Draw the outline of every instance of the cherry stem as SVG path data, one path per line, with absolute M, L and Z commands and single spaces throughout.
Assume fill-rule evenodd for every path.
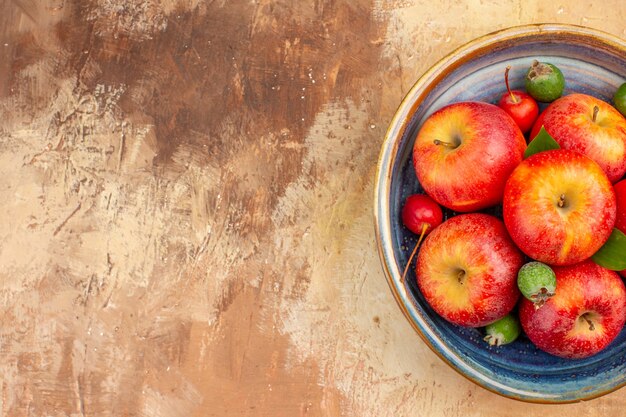
M 518 99 L 517 98 L 512 92 L 510 88 L 509 83 L 508 77 L 511 66 L 507 66 L 505 70 L 505 84 L 508 92 L 510 96 L 512 101 L 514 104 L 518 103 Z
M 441 145 L 450 148 L 455 148 L 457 147 L 453 144 L 449 142 L 442 141 L 438 139 L 436 139 L 432 142 L 436 145 Z
M 565 194 L 561 194 L 558 201 L 558 207 L 562 208 L 563 207 L 565 206 Z
M 426 231 L 430 226 L 431 225 L 427 223 L 423 223 L 421 233 L 419 238 L 412 253 L 411 254 L 406 266 L 405 267 L 401 280 L 403 282 L 406 276 L 406 275 L 414 257 L 417 252 L 417 250 L 421 243 L 426 233 Z
M 598 106 L 594 106 L 593 111 L 592 121 L 595 122 L 596 122 L 597 115 L 599 111 L 599 107 Z

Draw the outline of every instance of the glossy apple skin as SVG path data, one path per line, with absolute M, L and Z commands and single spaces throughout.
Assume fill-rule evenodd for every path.
M 624 233 L 626 233 L 626 180 L 623 180 L 614 185 L 614 189 L 616 196 L 617 208 L 617 212 L 616 219 L 614 227 L 618 229 Z M 626 278 L 626 269 L 618 273 Z
M 626 320 L 626 290 L 622 281 L 616 273 L 601 267 L 589 260 L 579 264 L 553 268 L 557 278 L 557 287 L 555 296 L 551 297 L 542 307 L 536 309 L 531 301 L 524 299 L 520 302 L 519 315 L 520 321 L 525 333 L 537 347 L 551 354 L 566 358 L 583 358 L 594 354 L 605 348 L 620 332 Z M 589 323 L 581 316 L 586 313 L 593 324 L 594 330 L 589 330 Z
M 506 185 L 503 204 L 503 218 L 509 233 L 516 245 L 531 258 L 552 265 L 571 265 L 582 261 L 592 256 L 608 239 L 615 223 L 616 213 L 616 200 L 612 185 L 598 164 L 582 154 L 569 150 L 560 149 L 537 153 L 529 157 L 516 168 L 509 178 Z M 558 202 L 562 193 L 566 198 L 566 207 L 559 207 Z
M 425 121 L 416 138 L 413 151 L 413 161 L 418 179 L 427 194 L 440 204 L 453 210 L 461 212 L 471 212 L 501 203 L 506 179 L 516 166 L 522 161 L 526 143 L 522 133 L 511 117 L 495 105 L 479 102 L 459 102 L 447 106 L 435 112 Z M 454 149 L 434 144 L 435 139 L 461 145 Z
M 539 112 L 539 107 L 535 100 L 529 95 L 521 91 L 516 90 L 512 90 L 510 95 L 508 92 L 503 95 L 497 105 L 510 115 L 523 133 L 527 133 L 533 127 L 534 123 L 538 116 Z M 511 96 L 512 93 L 517 100 L 514 102 Z
M 562 148 L 578 151 L 588 156 L 599 164 L 613 183 L 623 177 L 626 172 L 626 119 L 614 108 L 609 104 L 597 98 L 583 94 L 570 94 L 554 101 L 543 111 L 533 126 L 530 137 L 534 138 L 543 124 L 548 133 L 557 141 Z M 599 110 L 595 123 L 592 119 L 594 106 L 598 106 Z
M 429 305 L 442 317 L 452 323 L 469 327 L 480 327 L 495 321 L 509 313 L 515 305 L 520 295 L 516 284 L 517 272 L 524 262 L 523 255 L 515 246 L 508 235 L 503 223 L 493 216 L 477 213 L 459 215 L 451 218 L 435 229 L 425 240 L 418 256 L 416 270 L 417 282 L 420 290 Z M 458 275 L 461 270 L 465 271 L 461 282 Z

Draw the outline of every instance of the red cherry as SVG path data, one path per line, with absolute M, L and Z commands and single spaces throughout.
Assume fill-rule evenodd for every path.
M 510 115 L 523 133 L 527 133 L 532 127 L 539 113 L 539 108 L 535 100 L 529 95 L 521 91 L 515 90 L 511 90 L 509 85 L 508 76 L 511 67 L 509 65 L 505 71 L 505 81 L 507 92 L 503 95 L 497 105 Z
M 423 232 L 427 234 L 438 225 L 442 223 L 443 217 L 442 211 L 439 205 L 431 198 L 427 195 L 423 194 L 417 194 L 409 196 L 406 200 L 402 210 L 402 221 L 405 226 L 414 233 L 419 235 Z M 427 227 L 425 231 L 422 230 L 425 224 Z
M 439 205 L 431 198 L 424 194 L 415 194 L 407 198 L 403 207 L 401 216 L 403 223 L 407 228 L 420 236 L 413 250 L 405 267 L 402 277 L 403 282 L 405 277 L 420 244 L 425 236 L 442 223 L 443 219 L 443 214 Z

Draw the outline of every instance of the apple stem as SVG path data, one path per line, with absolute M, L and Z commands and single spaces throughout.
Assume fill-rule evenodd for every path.
M 442 141 L 438 139 L 436 139 L 432 142 L 436 145 L 442 145 L 449 148 L 455 148 L 457 147 L 453 144 L 449 142 Z
M 595 122 L 596 122 L 597 115 L 599 111 L 599 107 L 598 106 L 594 106 L 593 111 L 592 121 Z
M 458 282 L 462 284 L 463 284 L 463 278 L 465 277 L 466 271 L 461 269 L 458 273 L 457 276 Z
M 411 254 L 403 272 L 403 273 L 401 280 L 403 282 L 405 278 L 409 268 L 416 253 L 418 248 L 420 245 L 425 235 L 427 230 L 430 226 L 430 224 L 424 222 L 422 225 L 421 233 L 417 243 L 416 244 Z
M 559 207 L 561 208 L 565 206 L 565 194 L 561 194 L 559 198 L 558 204 L 558 208 Z
M 518 99 L 517 98 L 512 92 L 510 88 L 509 83 L 508 77 L 511 66 L 507 66 L 505 70 L 505 84 L 508 92 L 510 96 L 512 101 L 514 104 L 518 103 Z
M 585 321 L 589 324 L 589 329 L 590 331 L 594 331 L 595 329 L 594 325 L 592 321 L 585 317 Z

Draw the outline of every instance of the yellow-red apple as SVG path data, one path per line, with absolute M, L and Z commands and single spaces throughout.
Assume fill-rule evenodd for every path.
M 558 149 L 538 153 L 527 158 L 513 171 L 506 184 L 503 205 L 503 215 L 506 226 L 510 235 L 519 248 L 531 258 L 552 265 L 567 265 L 580 262 L 592 256 L 608 239 L 615 224 L 616 212 L 616 200 L 612 185 L 604 172 L 598 164 L 582 154 L 570 150 Z
M 620 332 L 626 320 L 626 290 L 622 281 L 616 273 L 603 268 L 589 260 L 579 264 L 553 268 L 557 278 L 557 292 L 544 305 L 537 309 L 531 301 L 523 299 L 520 305 L 519 314 L 521 324 L 526 334 L 537 347 L 553 355 L 568 358 L 583 358 L 594 354 L 605 348 Z
M 615 224 L 615 228 L 626 234 L 626 180 L 623 180 L 614 185 L 614 189 L 616 196 L 617 208 L 617 212 Z M 626 277 L 626 270 L 618 272 L 624 277 Z
M 583 153 L 598 163 L 606 173 L 611 182 L 617 182 L 626 172 L 626 119 L 614 108 L 609 104 L 595 97 L 583 94 L 570 94 L 554 101 L 543 111 L 535 123 L 531 132 L 531 138 L 535 138 L 542 125 L 562 148 L 573 150 Z
M 434 310 L 446 320 L 459 325 L 471 327 L 484 326 L 501 318 L 512 310 L 520 295 L 517 285 L 517 272 L 523 263 L 523 255 L 511 240 L 502 221 L 493 216 L 477 213 L 459 215 L 451 218 L 433 230 L 424 241 L 418 256 L 416 271 L 418 286 L 425 299 Z
M 413 151 L 413 161 L 418 179 L 427 194 L 440 204 L 453 210 L 461 212 L 470 212 L 498 204 L 502 201 L 504 187 L 507 177 L 522 160 L 526 145 L 524 137 L 514 120 L 503 110 L 494 105 L 480 102 L 459 102 L 447 106 L 433 113 L 423 124 L 416 138 Z

